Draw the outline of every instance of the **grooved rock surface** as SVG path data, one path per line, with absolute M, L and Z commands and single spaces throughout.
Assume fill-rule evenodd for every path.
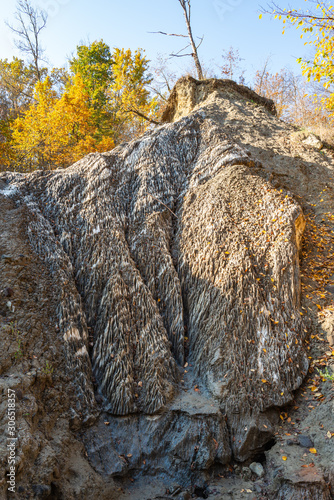
M 81 389 L 83 404 L 91 405 L 91 381 L 87 325 L 94 330 L 94 347 L 91 354 L 92 364 L 101 392 L 107 399 L 111 413 L 121 415 L 137 412 L 152 413 L 163 409 L 177 390 L 176 363 L 184 364 L 185 325 L 187 329 L 187 359 L 193 366 L 199 382 L 219 402 L 226 413 L 252 411 L 285 404 L 291 397 L 291 392 L 299 386 L 308 366 L 302 345 L 303 331 L 299 307 L 300 295 L 298 248 L 304 225 L 302 210 L 296 201 L 275 189 L 261 174 L 261 167 L 254 166 L 244 150 L 200 111 L 173 124 L 161 127 L 135 142 L 103 155 L 91 155 L 63 172 L 36 172 L 27 176 L 10 176 L 31 214 L 28 230 L 31 245 L 48 266 L 59 287 L 59 322 L 69 365 Z
M 286 186 L 277 184 L 273 164 L 268 165 L 253 153 L 264 138 L 288 128 L 275 118 L 273 104 L 234 82 L 211 80 L 201 83 L 187 77 L 176 85 L 164 117 L 167 122 L 140 138 L 104 154 L 90 154 L 68 169 L 26 174 L 7 173 L 0 176 L 0 203 L 12 203 L 25 214 L 25 237 L 34 254 L 45 267 L 52 281 L 57 343 L 63 350 L 64 373 L 70 376 L 75 395 L 68 403 L 68 417 L 73 430 L 80 430 L 91 464 L 97 473 L 106 477 L 122 475 L 142 467 L 143 457 L 152 469 L 168 471 L 171 466 L 184 471 L 204 470 L 215 464 L 226 464 L 232 458 L 242 461 L 255 456 L 272 438 L 278 418 L 277 408 L 292 401 L 294 392 L 301 384 L 308 370 L 309 362 L 304 346 L 306 329 L 301 308 L 300 268 L 299 258 L 306 219 L 293 189 L 311 189 L 301 174 L 292 174 Z M 253 145 L 244 140 L 250 129 L 255 137 Z M 295 172 L 298 167 L 292 162 L 289 168 Z M 285 168 L 279 162 L 277 172 Z

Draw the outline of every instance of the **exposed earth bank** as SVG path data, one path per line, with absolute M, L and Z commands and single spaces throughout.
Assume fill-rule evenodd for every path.
M 0 498 L 91 499 L 127 499 L 182 498 L 331 499 L 334 491 L 334 384 L 328 380 L 334 361 L 334 245 L 333 152 L 312 135 L 298 131 L 276 118 L 273 103 L 228 80 L 197 81 L 188 77 L 177 82 L 163 118 L 165 122 L 140 138 L 104 154 L 92 154 L 66 170 L 38 171 L 31 174 L 5 173 L 0 175 L 0 333 L 1 435 Z M 15 391 L 15 493 L 8 492 L 9 453 L 8 396 Z

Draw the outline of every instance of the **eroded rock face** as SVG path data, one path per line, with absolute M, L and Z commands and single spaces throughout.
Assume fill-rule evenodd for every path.
M 78 391 L 77 402 L 73 402 L 73 420 L 80 422 L 96 411 L 92 382 L 92 372 L 96 379 L 96 391 L 104 397 L 103 410 L 114 416 L 129 416 L 128 423 L 156 415 L 161 421 L 159 426 L 142 426 L 149 437 L 160 436 L 166 422 L 186 421 L 187 433 L 201 436 L 188 411 L 182 414 L 182 399 L 194 390 L 217 406 L 217 414 L 209 420 L 206 433 L 216 439 L 218 435 L 224 449 L 215 448 L 204 439 L 202 459 L 196 459 L 181 446 L 184 465 L 207 469 L 216 460 L 226 464 L 231 458 L 230 442 L 234 457 L 242 461 L 257 452 L 272 436 L 276 413 L 271 409 L 290 402 L 308 369 L 308 360 L 303 348 L 304 328 L 300 307 L 299 248 L 305 224 L 301 208 L 290 192 L 273 187 L 262 164 L 251 159 L 248 149 L 235 142 L 228 129 L 222 126 L 223 116 L 218 107 L 231 95 L 239 96 L 241 103 L 251 97 L 235 84 L 221 82 L 214 87 L 214 96 L 191 79 L 177 85 L 192 88 L 192 101 L 188 111 L 197 105 L 193 112 L 183 117 L 175 102 L 164 118 L 177 121 L 159 126 L 139 139 L 105 154 L 91 154 L 66 170 L 2 175 L 2 193 L 25 206 L 28 214 L 27 233 L 32 247 L 49 269 L 57 289 L 57 312 L 67 365 Z M 272 102 L 257 98 L 265 114 L 273 113 Z M 180 412 L 173 411 L 176 398 L 181 398 Z

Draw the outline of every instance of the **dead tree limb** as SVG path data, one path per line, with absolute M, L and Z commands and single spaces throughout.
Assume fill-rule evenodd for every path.
M 175 54 L 170 54 L 171 57 L 182 57 L 189 56 L 193 57 L 197 73 L 198 80 L 203 80 L 203 73 L 200 61 L 198 55 L 198 48 L 201 44 L 204 37 L 202 37 L 200 43 L 196 46 L 193 35 L 191 25 L 191 4 L 190 0 L 178 0 L 183 10 L 184 15 L 186 23 L 188 35 L 179 34 L 171 33 L 167 33 L 162 31 L 148 32 L 153 33 L 162 34 L 168 36 L 172 36 L 185 38 L 189 38 L 190 43 L 184 48 Z M 188 54 L 179 54 L 189 46 L 191 46 L 192 52 Z
M 154 124 L 156 125 L 160 125 L 162 124 L 148 117 L 142 113 L 137 110 L 133 109 L 129 109 L 125 111 L 133 113 L 149 122 Z
M 17 9 L 15 14 L 15 18 L 17 22 L 15 26 L 6 21 L 6 24 L 17 37 L 15 43 L 18 49 L 23 53 L 31 56 L 36 78 L 40 81 L 42 78 L 42 72 L 40 66 L 40 61 L 42 61 L 43 49 L 40 42 L 40 33 L 45 28 L 47 21 L 47 16 L 46 12 L 38 8 L 34 8 L 28 0 L 19 0 L 17 4 Z
M 201 65 L 199 59 L 196 44 L 195 44 L 192 32 L 190 19 L 191 21 L 191 5 L 190 0 L 179 0 L 179 2 L 183 10 L 188 32 L 189 39 L 192 47 L 193 53 L 191 54 L 194 60 L 195 65 L 197 71 L 198 79 L 202 80 L 203 78 L 203 74 Z

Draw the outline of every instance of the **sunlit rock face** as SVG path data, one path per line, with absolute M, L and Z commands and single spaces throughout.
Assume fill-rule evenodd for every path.
M 252 97 L 269 121 L 275 120 L 273 104 L 228 81 L 197 82 L 189 78 L 179 82 L 164 118 L 173 122 L 161 125 L 140 138 L 104 154 L 91 154 L 66 170 L 2 175 L 7 195 L 26 205 L 29 214 L 27 231 L 32 248 L 44 260 L 57 286 L 58 319 L 68 366 L 78 390 L 73 412 L 89 413 L 95 405 L 92 375 L 96 380 L 95 392 L 102 394 L 105 409 L 114 416 L 163 415 L 186 418 L 189 436 L 197 421 L 208 417 L 208 406 L 194 418 L 190 405 L 199 405 L 198 398 L 215 407 L 216 417 L 210 417 L 206 432 L 224 443 L 224 451 L 220 450 L 219 461 L 226 464 L 232 453 L 239 461 L 251 456 L 271 438 L 276 414 L 272 409 L 288 403 L 307 371 L 308 363 L 303 347 L 304 328 L 300 311 L 299 246 L 305 224 L 301 207 L 290 194 L 271 185 L 264 165 L 251 157 L 249 152 L 224 125 L 226 106 L 242 108 Z M 205 468 L 214 462 L 218 450 L 205 444 L 206 459 L 200 467 Z M 192 461 L 189 452 L 185 461 Z

